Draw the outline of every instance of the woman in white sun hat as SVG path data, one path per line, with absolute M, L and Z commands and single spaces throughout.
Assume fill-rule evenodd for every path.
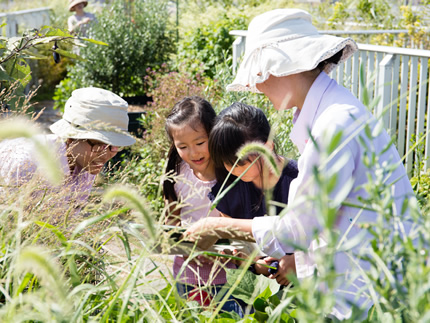
M 367 231 L 360 228 L 360 223 L 375 222 L 379 215 L 364 202 L 370 196 L 364 187 L 369 186 L 381 176 L 381 170 L 393 165 L 392 171 L 385 174 L 383 180 L 390 189 L 393 199 L 392 205 L 393 221 L 387 224 L 395 231 L 408 227 L 408 222 L 400 220 L 409 216 L 409 210 L 403 208 L 405 202 L 414 199 L 414 194 L 396 148 L 390 143 L 390 139 L 385 130 L 378 131 L 377 122 L 367 108 L 348 91 L 326 74 L 349 57 L 358 49 L 353 39 L 319 34 L 311 22 L 311 17 L 306 11 L 295 9 L 278 9 L 256 16 L 249 25 L 244 58 L 233 82 L 226 88 L 231 91 L 249 91 L 265 94 L 277 110 L 296 108 L 290 137 L 302 156 L 298 160 L 299 176 L 291 183 L 289 195 L 289 208 L 283 216 L 270 216 L 244 220 L 225 218 L 208 218 L 195 223 L 184 235 L 197 240 L 200 234 L 206 236 L 215 234 L 228 238 L 232 228 L 249 234 L 249 239 L 256 241 L 264 253 L 278 259 L 280 267 L 277 273 L 270 277 L 284 282 L 286 272 L 292 269 L 300 280 L 317 272 L 316 259 L 326 245 L 323 222 L 329 219 L 321 219 L 321 210 L 316 206 L 315 197 L 326 193 L 320 191 L 321 184 L 317 184 L 314 169 L 319 169 L 320 176 L 336 178 L 328 196 L 329 205 L 337 212 L 332 229 L 338 234 L 341 250 L 349 241 L 349 250 L 336 252 L 334 259 L 334 268 L 339 275 L 335 292 L 336 305 L 327 314 L 342 320 L 352 315 L 352 304 L 357 305 L 365 313 L 372 303 L 370 289 L 363 281 L 363 276 L 353 276 L 360 272 L 359 265 L 365 272 L 369 264 L 355 257 L 360 253 L 369 254 L 371 237 Z M 336 133 L 342 136 L 331 148 L 329 143 L 334 138 Z M 298 244 L 308 251 L 304 253 L 295 250 Z M 369 163 L 369 157 L 375 154 L 374 164 Z M 284 255 L 294 252 L 294 257 Z M 332 153 L 328 158 L 328 149 Z M 365 124 L 369 130 L 365 132 Z
M 37 141 L 47 144 L 53 148 L 61 165 L 65 177 L 61 187 L 52 187 L 44 177 L 43 171 L 37 161 L 34 140 L 23 138 L 4 140 L 0 142 L 0 191 L 3 195 L 18 192 L 31 182 L 32 189 L 43 193 L 44 200 L 50 194 L 59 193 L 55 198 L 51 197 L 55 202 L 55 206 L 61 209 L 79 209 L 87 200 L 97 174 L 99 174 L 105 164 L 119 152 L 123 147 L 132 145 L 136 141 L 127 131 L 128 125 L 127 102 L 115 94 L 107 90 L 93 87 L 76 89 L 67 101 L 62 119 L 49 126 L 53 134 L 37 135 Z M 35 203 L 40 202 L 41 194 L 32 194 Z M 37 183 L 33 182 L 37 179 Z
M 84 8 L 88 5 L 88 1 L 84 0 L 69 0 L 69 11 L 76 13 L 68 18 L 68 28 L 69 32 L 75 33 L 79 36 L 85 37 L 90 23 L 96 21 L 96 18 L 94 14 L 90 13 L 84 11 Z

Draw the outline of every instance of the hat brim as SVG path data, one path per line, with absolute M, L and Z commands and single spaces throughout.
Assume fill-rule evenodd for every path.
M 55 134 L 63 138 L 82 139 L 89 139 L 98 140 L 104 143 L 114 146 L 118 146 L 120 147 L 133 145 L 136 141 L 132 136 L 124 132 L 120 131 L 108 131 L 98 130 L 78 129 L 63 119 L 59 120 L 50 126 L 50 130 Z
M 256 84 L 262 83 L 268 79 L 270 75 L 278 77 L 286 76 L 312 70 L 317 67 L 319 63 L 331 57 L 344 48 L 339 64 L 349 58 L 354 52 L 358 50 L 357 44 L 350 38 L 344 38 L 328 35 L 317 34 L 294 39 L 261 46 L 253 49 L 246 53 L 233 82 L 226 87 L 227 91 L 249 91 L 257 93 L 262 93 L 256 88 Z M 328 64 L 324 70 L 327 74 L 337 66 L 333 64 Z
M 69 6 L 69 11 L 73 12 L 74 11 L 76 10 L 73 10 L 74 6 L 75 6 L 80 3 L 83 3 L 85 8 L 88 4 L 88 1 L 76 1 L 72 2 Z

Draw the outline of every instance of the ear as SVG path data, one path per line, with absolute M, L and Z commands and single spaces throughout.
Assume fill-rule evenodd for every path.
M 265 144 L 265 146 L 269 148 L 269 149 L 273 151 L 274 149 L 274 142 L 272 140 L 268 140 Z

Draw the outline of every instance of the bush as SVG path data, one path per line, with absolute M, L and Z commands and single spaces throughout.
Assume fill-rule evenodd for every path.
M 227 16 L 227 14 L 222 14 L 217 20 L 191 30 L 187 32 L 184 36 L 178 43 L 178 53 L 176 59 L 176 65 L 179 70 L 185 70 L 195 72 L 203 70 L 204 75 L 214 79 L 216 71 L 216 66 L 225 62 L 225 51 L 230 52 L 234 41 L 234 36 L 229 34 L 230 30 L 237 29 L 247 29 L 248 18 L 242 15 L 232 18 Z
M 71 89 L 84 86 L 97 86 L 111 91 L 121 96 L 135 96 L 145 94 L 147 87 L 144 81 L 147 67 L 156 68 L 168 59 L 169 54 L 173 52 L 173 43 L 170 38 L 171 34 L 168 28 L 168 20 L 167 1 L 145 0 L 137 0 L 126 7 L 122 1 L 116 0 L 98 16 L 98 23 L 94 24 L 87 36 L 106 42 L 109 46 L 89 45 L 80 49 L 80 54 L 84 60 L 78 62 L 69 70 L 68 76 L 72 81 L 66 81 L 67 85 L 61 84 L 56 93 L 56 98 L 62 98 L 66 88 L 72 84 Z

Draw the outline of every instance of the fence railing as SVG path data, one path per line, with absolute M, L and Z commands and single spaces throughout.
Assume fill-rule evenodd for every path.
M 43 8 L 32 9 L 19 11 L 4 13 L 0 13 L 0 21 L 7 24 L 4 31 L 6 37 L 12 37 L 20 35 L 20 32 L 24 29 L 40 28 L 44 25 L 50 25 L 50 8 L 45 7 Z
M 430 130 L 430 99 L 429 66 L 430 50 L 399 48 L 395 47 L 358 44 L 359 50 L 349 59 L 332 72 L 330 76 L 346 87 L 362 101 L 364 97 L 364 88 L 360 83 L 360 65 L 362 67 L 365 84 L 370 100 L 377 98 L 379 101 L 374 110 L 374 114 L 381 117 L 382 122 L 389 133 L 395 140 L 400 156 L 406 155 L 405 166 L 409 175 L 411 175 L 414 165 L 423 159 L 424 172 L 430 167 L 430 139 L 427 135 Z M 246 31 L 232 31 L 231 34 L 238 37 L 233 44 L 233 68 L 235 72 L 239 60 L 245 49 L 246 37 Z M 416 140 L 426 135 L 421 147 L 412 149 Z

